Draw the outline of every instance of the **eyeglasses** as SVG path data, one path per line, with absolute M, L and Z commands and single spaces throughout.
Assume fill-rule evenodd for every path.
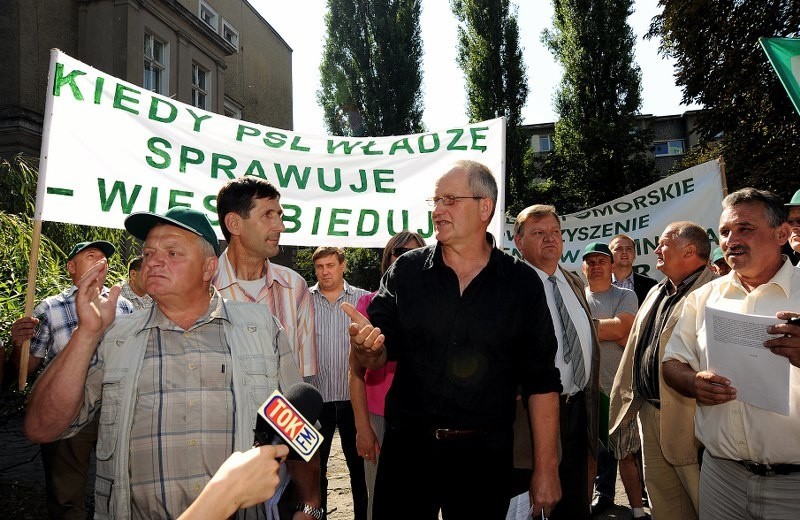
M 790 228 L 800 227 L 800 219 L 791 219 L 786 222 L 789 224 Z
M 426 199 L 426 200 L 430 206 L 435 207 L 439 205 L 440 203 L 447 206 L 453 205 L 457 200 L 462 199 L 473 199 L 478 200 L 486 197 L 474 196 L 458 196 L 446 195 L 441 197 L 435 197 Z
M 398 247 L 394 247 L 391 251 L 392 256 L 397 257 L 401 256 L 403 254 L 413 250 L 415 248 Z

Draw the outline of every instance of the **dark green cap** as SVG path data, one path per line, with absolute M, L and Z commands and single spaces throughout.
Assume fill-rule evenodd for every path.
M 794 194 L 789 203 L 785 204 L 787 206 L 800 206 L 800 190 L 799 190 L 794 193 Z
M 613 258 L 612 254 L 607 244 L 599 242 L 594 242 L 589 244 L 585 247 L 583 252 L 582 259 L 591 254 L 603 254 Z
M 721 247 L 716 247 L 713 251 L 711 255 L 711 263 L 715 263 L 720 260 L 724 260 L 724 255 L 721 249 Z
M 111 257 L 115 251 L 115 246 L 106 241 L 100 240 L 98 241 L 86 241 L 75 244 L 68 256 L 66 261 L 70 260 L 82 251 L 88 248 L 98 248 L 105 256 L 107 258 Z
M 218 254 L 218 239 L 207 216 L 199 211 L 181 206 L 170 208 L 164 215 L 147 212 L 133 213 L 126 218 L 124 224 L 127 231 L 140 240 L 144 241 L 152 228 L 158 224 L 170 224 L 189 231 L 202 237 L 212 246 L 214 251 Z

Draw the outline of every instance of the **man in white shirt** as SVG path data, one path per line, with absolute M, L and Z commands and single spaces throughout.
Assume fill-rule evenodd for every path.
M 589 517 L 589 490 L 587 478 L 590 453 L 594 455 L 598 446 L 598 415 L 599 348 L 582 282 L 578 277 L 559 266 L 563 249 L 560 221 L 554 207 L 546 205 L 534 205 L 523 210 L 515 220 L 514 241 L 526 262 L 530 264 L 542 280 L 558 343 L 554 364 L 560 371 L 563 390 L 560 399 L 560 438 L 562 458 L 559 464 L 559 477 L 561 481 L 562 498 L 550 515 L 551 519 L 580 519 Z M 565 361 L 565 319 L 569 319 L 578 339 L 583 367 L 581 381 L 577 381 L 574 363 Z M 561 318 L 558 299 L 566 310 L 568 317 Z
M 721 247 L 733 271 L 727 276 L 711 281 L 688 296 L 680 319 L 667 345 L 662 369 L 665 381 L 682 394 L 696 399 L 695 433 L 705 449 L 700 480 L 700 520 L 740 518 L 793 518 L 797 516 L 800 487 L 800 352 L 800 326 L 783 324 L 767 327 L 767 333 L 778 335 L 763 344 L 775 354 L 790 359 L 790 415 L 783 415 L 739 401 L 734 383 L 723 374 L 714 373 L 708 367 L 705 314 L 707 306 L 740 313 L 775 316 L 784 321 L 800 314 L 800 272 L 779 252 L 789 235 L 786 208 L 774 193 L 745 187 L 723 199 L 719 230 Z

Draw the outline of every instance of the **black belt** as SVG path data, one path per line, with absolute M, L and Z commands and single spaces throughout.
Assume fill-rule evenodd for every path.
M 584 395 L 585 395 L 584 391 L 579 391 L 575 393 L 570 395 L 560 395 L 560 403 L 561 407 L 574 405 L 577 401 L 583 401 Z
M 461 429 L 439 428 L 432 429 L 435 439 L 440 440 L 452 440 L 473 439 L 485 436 L 488 432 L 487 430 L 477 429 Z
M 755 475 L 772 477 L 778 475 L 786 475 L 800 472 L 800 464 L 764 464 L 750 461 L 740 460 L 735 460 L 735 462 L 743 467 Z

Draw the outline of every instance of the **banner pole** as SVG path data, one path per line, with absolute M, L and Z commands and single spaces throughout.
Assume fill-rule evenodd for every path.
M 50 55 L 50 62 L 48 72 L 48 88 L 47 92 L 39 167 L 34 215 L 33 233 L 30 253 L 24 316 L 31 317 L 34 309 L 36 283 L 42 222 L 42 214 L 45 192 L 51 124 L 54 101 L 53 91 L 54 81 L 54 72 L 60 50 L 51 48 Z M 24 390 L 27 382 L 29 358 L 30 340 L 26 340 L 21 347 L 18 386 L 20 391 Z
M 718 159 L 720 165 L 721 179 L 723 199 L 728 195 L 727 179 L 726 177 L 725 162 L 723 156 L 720 156 Z

